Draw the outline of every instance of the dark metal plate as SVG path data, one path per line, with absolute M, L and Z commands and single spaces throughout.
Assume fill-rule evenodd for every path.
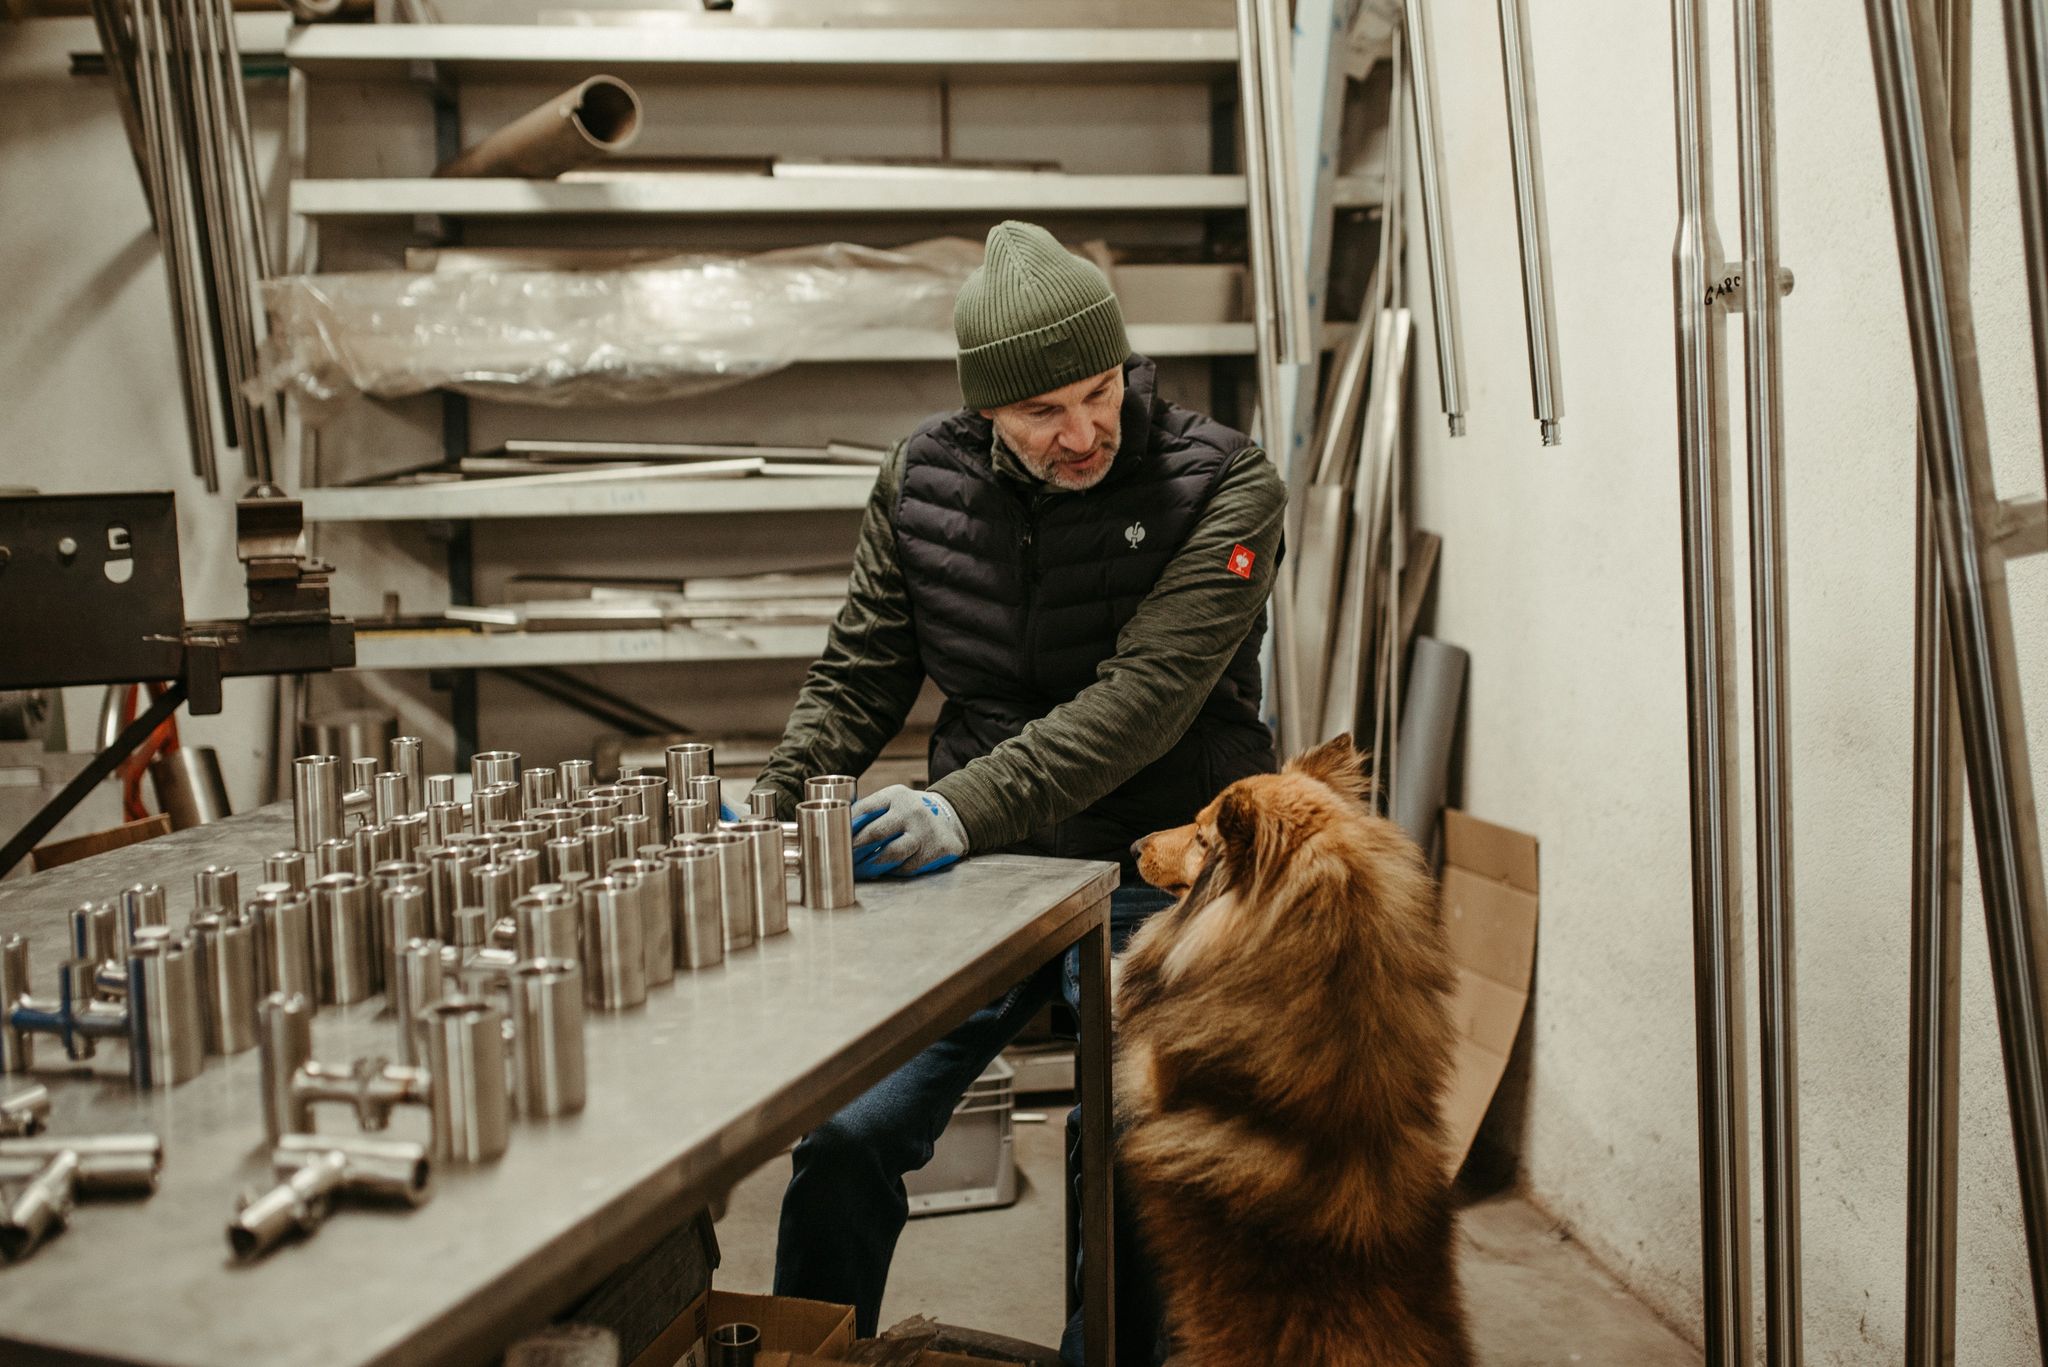
M 174 498 L 170 492 L 0 497 L 0 689 L 172 679 L 182 673 L 184 615 Z

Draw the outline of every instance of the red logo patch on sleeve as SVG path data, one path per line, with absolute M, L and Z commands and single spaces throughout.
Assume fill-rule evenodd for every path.
M 1231 573 L 1241 578 L 1250 579 L 1255 558 L 1255 553 L 1240 544 L 1234 546 L 1225 565 Z

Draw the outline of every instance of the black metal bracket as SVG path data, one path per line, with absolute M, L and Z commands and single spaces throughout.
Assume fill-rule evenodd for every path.
M 0 877 L 4 877 L 106 777 L 112 772 L 186 701 L 188 687 L 182 679 L 173 683 L 104 750 L 33 817 L 4 847 L 0 847 Z

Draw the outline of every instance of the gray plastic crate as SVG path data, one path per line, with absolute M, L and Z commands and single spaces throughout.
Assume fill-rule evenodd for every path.
M 938 1142 L 931 1162 L 905 1179 L 911 1217 L 1014 1205 L 1018 1194 L 1013 1139 L 1014 1069 L 998 1056 L 967 1091 Z

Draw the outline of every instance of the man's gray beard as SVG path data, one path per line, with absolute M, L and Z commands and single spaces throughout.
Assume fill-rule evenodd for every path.
M 1055 466 L 1066 462 L 1044 460 L 1026 454 L 1005 435 L 1004 440 L 1012 453 L 1030 474 L 1042 482 L 1061 488 L 1072 487 L 1057 482 L 1051 476 Z M 1115 457 L 1120 451 L 1120 432 L 1100 445 L 1097 449 L 1108 453 L 1109 459 L 1092 483 L 1082 488 L 1092 488 L 1106 478 L 1113 466 Z

